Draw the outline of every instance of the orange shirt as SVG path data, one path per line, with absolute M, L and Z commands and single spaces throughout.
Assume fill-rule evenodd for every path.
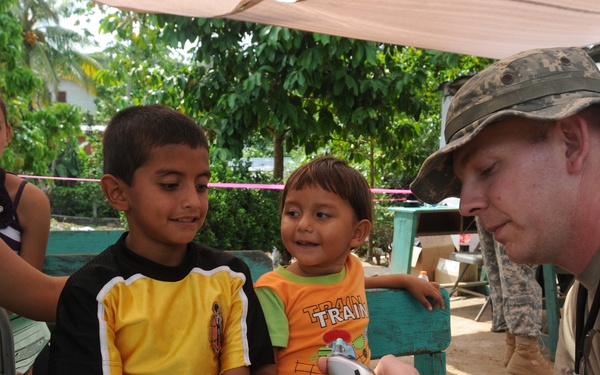
M 319 348 L 329 347 L 339 336 L 354 347 L 357 359 L 368 366 L 370 361 L 370 351 L 368 344 L 367 328 L 369 319 L 364 283 L 364 272 L 361 264 L 357 257 L 350 255 L 347 260 L 343 271 L 338 274 L 316 277 L 300 277 L 281 267 L 260 277 L 254 285 L 266 318 L 273 346 L 279 347 L 277 362 L 279 374 L 301 373 L 306 374 L 320 374 L 316 366 Z

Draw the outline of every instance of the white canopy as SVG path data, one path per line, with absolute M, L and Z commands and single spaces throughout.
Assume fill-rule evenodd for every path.
M 220 17 L 360 39 L 499 59 L 523 50 L 540 47 L 574 46 L 585 47 L 600 43 L 600 0 L 355 0 L 231 0 L 96 0 L 101 3 L 127 10 L 149 13 L 164 13 L 206 18 Z

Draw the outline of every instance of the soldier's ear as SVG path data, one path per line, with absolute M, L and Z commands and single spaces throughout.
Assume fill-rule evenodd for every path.
M 589 127 L 587 120 L 579 114 L 576 114 L 564 119 L 557 120 L 556 125 L 561 142 L 564 148 L 564 155 L 567 165 L 567 172 L 575 174 L 581 171 L 589 154 L 590 140 Z

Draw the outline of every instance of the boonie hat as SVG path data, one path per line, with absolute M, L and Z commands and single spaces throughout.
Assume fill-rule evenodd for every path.
M 507 117 L 515 116 L 537 120 L 556 120 L 568 117 L 595 103 L 600 103 L 600 71 L 589 55 L 580 48 L 560 48 L 536 49 L 522 52 L 494 63 L 468 80 L 457 92 L 448 110 L 445 132 L 446 145 L 428 157 L 410 187 L 413 194 L 426 203 L 435 204 L 447 197 L 460 195 L 461 183 L 455 176 L 452 165 L 452 152 L 466 144 L 488 125 Z

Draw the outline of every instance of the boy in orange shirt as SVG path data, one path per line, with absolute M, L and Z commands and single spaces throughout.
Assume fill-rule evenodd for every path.
M 373 213 L 371 190 L 363 176 L 344 162 L 332 157 L 321 157 L 298 168 L 289 178 L 283 191 L 281 203 L 281 234 L 284 245 L 296 261 L 287 267 L 280 267 L 262 276 L 254 285 L 266 316 L 277 364 L 277 372 L 281 374 L 306 373 L 318 374 L 317 362 L 320 349 L 325 348 L 339 337 L 354 348 L 357 360 L 368 366 L 370 361 L 370 352 L 367 331 L 369 319 L 365 289 L 382 287 L 405 288 L 429 309 L 439 305 L 444 307 L 438 284 L 428 282 L 406 274 L 388 275 L 366 278 L 360 260 L 351 254 L 352 250 L 360 246 L 370 232 Z M 426 297 L 433 297 L 436 303 L 432 307 Z

